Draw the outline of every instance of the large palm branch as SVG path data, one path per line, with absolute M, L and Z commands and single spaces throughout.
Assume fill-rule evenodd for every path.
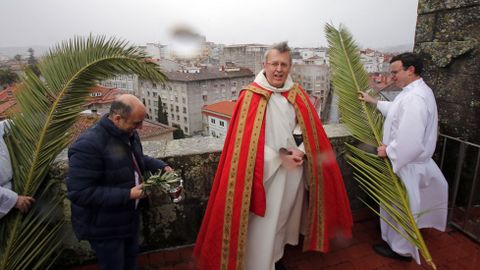
M 100 81 L 120 74 L 135 73 L 144 78 L 160 82 L 166 80 L 156 64 L 147 61 L 143 52 L 121 40 L 90 36 L 86 38 L 76 37 L 53 48 L 38 66 L 42 79 L 35 75 L 31 70 L 27 70 L 19 86 L 16 97 L 20 108 L 19 112 L 11 115 L 11 124 L 5 139 L 10 152 L 13 170 L 13 190 L 19 194 L 33 196 L 37 201 L 29 213 L 23 216 L 14 210 L 2 220 L 0 226 L 0 270 L 13 269 L 44 269 L 49 267 L 60 252 L 62 230 L 65 220 L 58 213 L 63 199 L 48 178 L 47 174 L 54 159 L 70 143 L 71 137 L 69 131 L 82 109 L 91 88 Z
M 329 58 L 332 71 L 334 89 L 339 101 L 338 105 L 342 121 L 354 137 L 360 141 L 376 148 L 381 145 L 382 141 L 383 116 L 372 106 L 358 99 L 358 91 L 368 91 L 368 75 L 359 59 L 358 48 L 348 30 L 342 26 L 337 29 L 328 23 L 325 28 L 327 38 L 329 45 Z M 347 159 L 354 169 L 354 177 L 362 188 L 374 202 L 378 203 L 390 218 L 381 215 L 375 208 L 366 203 L 374 211 L 390 226 L 419 249 L 420 253 L 431 266 L 436 269 L 422 236 L 415 222 L 415 218 L 410 209 L 407 191 L 399 177 L 394 173 L 388 158 L 381 158 L 351 145 L 347 145 Z M 392 220 L 401 227 L 399 228 L 388 220 Z

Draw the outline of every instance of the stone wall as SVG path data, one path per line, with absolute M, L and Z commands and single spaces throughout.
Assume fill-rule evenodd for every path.
M 424 79 L 432 88 L 436 96 L 439 114 L 440 132 L 455 137 L 460 137 L 471 142 L 480 143 L 480 92 L 479 88 L 480 72 L 480 0 L 419 0 L 417 24 L 414 51 L 420 54 L 426 58 Z
M 217 165 L 223 145 L 223 140 L 209 137 L 203 137 L 169 141 L 153 141 L 143 142 L 145 153 L 151 156 L 163 159 L 174 168 L 179 171 L 184 181 L 186 196 L 185 200 L 178 204 L 171 203 L 168 197 L 160 192 L 149 196 L 150 208 L 142 211 L 142 221 L 140 241 L 142 251 L 171 248 L 193 244 L 200 226 L 206 206 Z M 353 182 L 351 167 L 343 160 L 344 142 L 352 143 L 353 139 L 342 125 L 326 125 L 325 129 L 337 154 L 337 158 L 343 175 L 353 211 L 364 208 L 358 197 L 366 198 L 360 191 L 357 184 Z M 64 212 L 67 223 L 65 230 L 64 250 L 57 264 L 56 269 L 63 269 L 67 266 L 81 264 L 94 259 L 94 255 L 86 241 L 78 241 L 73 234 L 70 222 L 70 201 L 65 197 L 64 204 Z M 57 181 L 63 192 L 66 192 L 64 181 L 68 168 L 66 154 L 62 153 L 52 168 L 50 176 Z

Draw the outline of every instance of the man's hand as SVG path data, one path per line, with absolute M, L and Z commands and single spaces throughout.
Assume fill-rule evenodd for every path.
M 380 157 L 387 157 L 386 148 L 387 146 L 383 144 L 377 148 L 377 155 Z
M 360 91 L 358 93 L 358 99 L 359 99 L 366 102 L 373 104 L 377 104 L 378 100 L 375 98 L 371 96 L 364 92 Z
M 143 184 L 139 184 L 132 188 L 131 187 L 130 194 L 130 199 L 134 200 L 144 198 L 146 197 L 146 195 L 143 191 Z
M 286 150 L 288 151 L 281 151 L 280 154 L 280 158 L 282 161 L 282 166 L 289 170 L 297 167 L 302 166 L 303 162 L 304 153 L 296 148 L 290 148 Z
M 169 166 L 165 166 L 163 169 L 164 171 L 169 172 L 173 171 L 173 169 Z
M 15 203 L 15 208 L 20 209 L 18 210 L 22 213 L 27 213 L 29 210 L 33 202 L 34 204 L 35 200 L 35 199 L 31 197 L 27 196 L 20 196 L 20 194 L 17 198 L 16 205 Z

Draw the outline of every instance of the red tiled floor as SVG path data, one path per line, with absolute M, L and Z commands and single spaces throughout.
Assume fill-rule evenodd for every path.
M 373 252 L 371 245 L 381 241 L 377 218 L 368 220 L 358 221 L 354 224 L 352 239 L 336 239 L 331 242 L 330 253 L 301 252 L 301 246 L 286 246 L 283 261 L 288 270 L 408 270 L 422 270 L 431 269 L 422 258 L 422 265 L 418 265 L 414 262 L 402 262 L 382 257 Z M 462 233 L 454 229 L 449 228 L 446 232 L 441 232 L 431 229 L 422 230 L 423 235 L 438 270 L 480 270 L 480 246 Z M 195 269 L 192 255 L 193 247 L 189 246 L 176 249 L 145 253 L 139 256 L 140 270 L 191 270 Z M 97 270 L 96 265 L 88 265 L 71 269 L 78 270 Z

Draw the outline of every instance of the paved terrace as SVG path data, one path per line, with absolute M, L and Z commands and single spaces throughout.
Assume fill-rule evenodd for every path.
M 331 242 L 331 249 L 329 253 L 301 252 L 301 246 L 287 246 L 285 250 L 284 263 L 288 270 L 389 270 L 420 269 L 431 269 L 422 259 L 422 265 L 418 265 L 414 262 L 403 262 L 382 257 L 376 254 L 370 246 L 381 241 L 377 218 L 369 215 L 362 220 L 356 221 L 354 225 L 352 239 L 348 240 L 337 239 Z M 440 232 L 433 229 L 422 230 L 425 239 L 437 268 L 441 270 L 469 270 L 480 269 L 480 246 L 460 232 L 454 229 L 448 228 L 446 232 Z M 195 269 L 192 255 L 193 245 L 179 248 L 162 250 L 144 253 L 139 256 L 140 270 L 180 270 Z M 71 268 L 71 270 L 92 270 L 99 269 L 94 262 L 80 267 Z

